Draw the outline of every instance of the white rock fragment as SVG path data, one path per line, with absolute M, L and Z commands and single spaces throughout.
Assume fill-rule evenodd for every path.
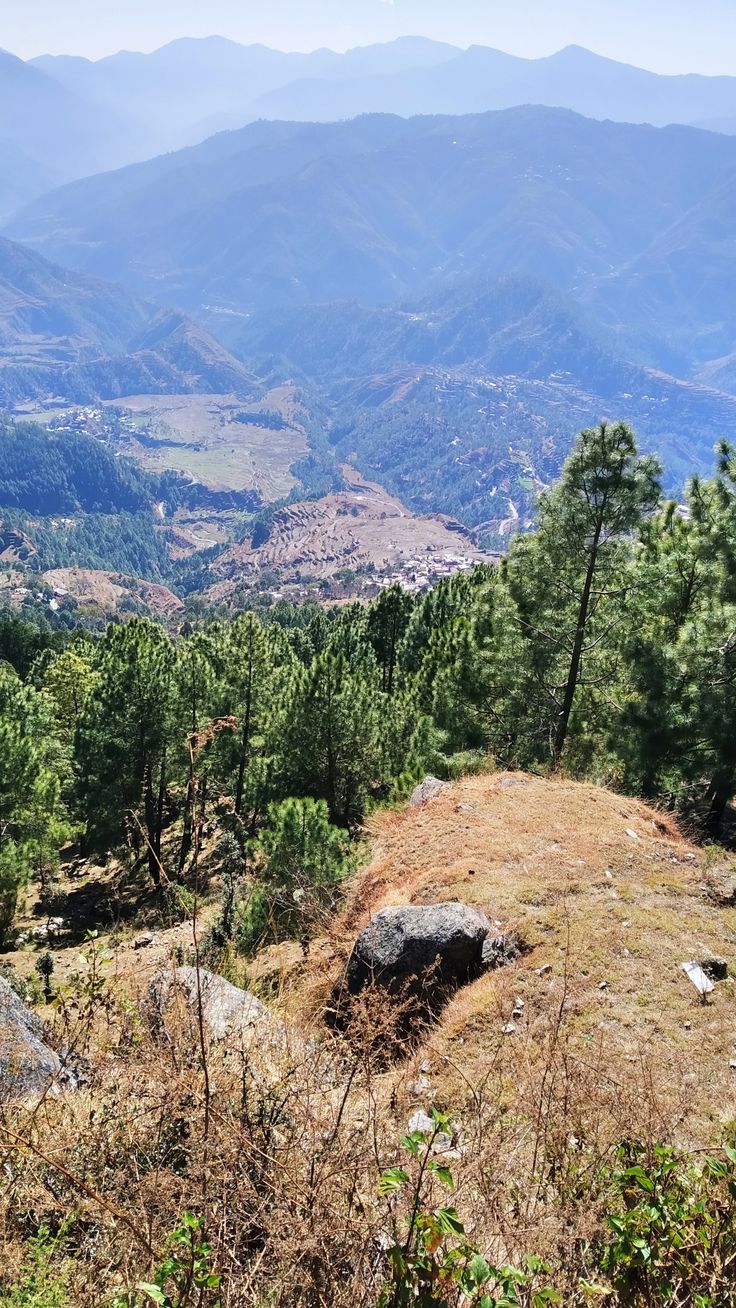
M 410 1133 L 418 1132 L 425 1133 L 432 1133 L 434 1130 L 434 1121 L 428 1114 L 419 1109 L 408 1121 L 408 1129 Z

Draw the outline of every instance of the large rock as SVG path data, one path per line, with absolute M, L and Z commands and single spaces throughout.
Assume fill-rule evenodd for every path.
M 0 1103 L 43 1092 L 62 1075 L 62 1064 L 58 1054 L 45 1043 L 43 1023 L 23 1002 L 4 979 L 0 979 Z
M 378 913 L 359 936 L 347 966 L 346 980 L 349 993 L 357 995 L 366 985 L 375 984 L 396 992 L 407 990 L 417 993 L 453 988 L 472 979 L 483 971 L 483 946 L 490 929 L 489 922 L 480 912 L 460 903 L 444 903 L 435 905 L 388 908 Z
M 409 801 L 410 807 L 422 807 L 428 803 L 443 791 L 446 787 L 446 783 L 433 776 L 428 776 L 417 786 L 413 792 Z
M 183 966 L 170 971 L 162 971 L 151 982 L 149 997 L 156 1015 L 163 1017 L 178 995 L 183 997 L 187 1010 L 198 1017 L 199 996 L 201 992 L 203 1025 L 210 1040 L 250 1041 L 255 1034 L 283 1032 L 283 1026 L 263 1002 L 254 995 L 233 985 L 224 978 L 203 968 L 199 969 L 199 984 L 196 967 Z

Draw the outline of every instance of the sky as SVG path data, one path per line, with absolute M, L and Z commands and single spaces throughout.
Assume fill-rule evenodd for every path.
M 74 53 L 96 58 L 124 49 L 149 51 L 177 37 L 219 34 L 244 43 L 259 42 L 285 50 L 310 50 L 326 45 L 338 50 L 415 33 L 463 46 L 477 42 L 531 58 L 549 54 L 569 44 L 579 44 L 602 54 L 660 72 L 736 73 L 736 0 L 591 0 L 205 0 L 42 0 L 0 0 L 0 46 L 26 59 L 40 53 Z

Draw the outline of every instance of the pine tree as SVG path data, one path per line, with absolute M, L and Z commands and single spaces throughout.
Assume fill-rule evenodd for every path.
M 397 583 L 383 591 L 370 607 L 367 624 L 367 636 L 375 653 L 381 675 L 381 691 L 391 697 L 396 687 L 398 666 L 401 646 L 413 609 L 413 598 Z
M 628 568 L 632 538 L 661 500 L 659 461 L 638 455 L 634 433 L 625 423 L 605 423 L 581 433 L 555 488 L 540 498 L 538 531 L 512 546 L 508 569 L 512 595 L 518 604 L 521 625 L 532 648 L 531 664 L 541 699 L 542 721 L 546 721 L 553 767 L 558 767 L 568 738 L 573 707 L 583 679 L 589 686 L 606 682 L 600 661 L 613 643 L 612 632 L 625 618 L 627 598 L 633 575 Z
M 341 882 L 354 865 L 349 841 L 345 833 L 330 824 L 327 804 L 322 800 L 289 798 L 281 803 L 271 805 L 268 811 L 268 824 L 257 845 L 256 854 L 261 864 L 257 883 L 245 912 L 241 929 L 241 942 L 249 952 L 269 939 L 276 940 L 295 935 L 306 941 L 333 907 Z
M 222 653 L 222 678 L 219 689 L 218 710 L 221 716 L 231 716 L 234 720 L 233 731 L 222 734 L 217 747 L 218 765 L 227 790 L 232 795 L 234 812 L 238 817 L 245 816 L 249 827 L 255 826 L 264 795 L 266 762 L 272 747 L 273 729 L 279 705 L 295 669 L 295 661 L 287 638 L 278 625 L 266 629 L 254 614 L 248 613 L 236 618 L 225 635 Z
M 309 669 L 294 679 L 278 721 L 275 768 L 278 785 L 282 794 L 325 799 L 332 821 L 343 827 L 351 827 L 362 819 L 371 787 L 378 784 L 380 769 L 380 721 L 375 692 L 367 680 L 351 673 L 344 655 L 327 653 L 317 657 Z
M 60 796 L 59 757 L 47 708 L 41 696 L 31 686 L 25 686 L 7 664 L 0 664 L 0 942 L 5 938 L 12 924 L 19 893 L 34 872 L 41 876 L 58 862 L 58 847 L 69 833 Z
M 108 628 L 100 655 L 98 684 L 79 732 L 80 790 L 89 837 L 99 848 L 103 842 L 120 840 L 126 828 L 126 818 L 131 822 L 130 835 L 135 848 L 144 843 L 151 877 L 157 887 L 160 881 L 161 840 L 169 774 L 180 742 L 174 733 L 173 694 L 174 649 L 161 627 L 149 619 L 134 618 L 127 624 Z

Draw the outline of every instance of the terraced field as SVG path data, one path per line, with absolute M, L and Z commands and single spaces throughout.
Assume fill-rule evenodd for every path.
M 257 491 L 267 503 L 287 495 L 296 482 L 289 469 L 308 452 L 307 436 L 299 420 L 299 410 L 290 387 L 282 386 L 268 393 L 257 402 L 246 404 L 231 395 L 147 395 L 129 396 L 115 402 L 115 407 L 146 420 L 139 433 L 130 431 L 126 451 L 147 468 L 157 471 L 173 469 L 189 475 L 195 480 L 213 490 Z

